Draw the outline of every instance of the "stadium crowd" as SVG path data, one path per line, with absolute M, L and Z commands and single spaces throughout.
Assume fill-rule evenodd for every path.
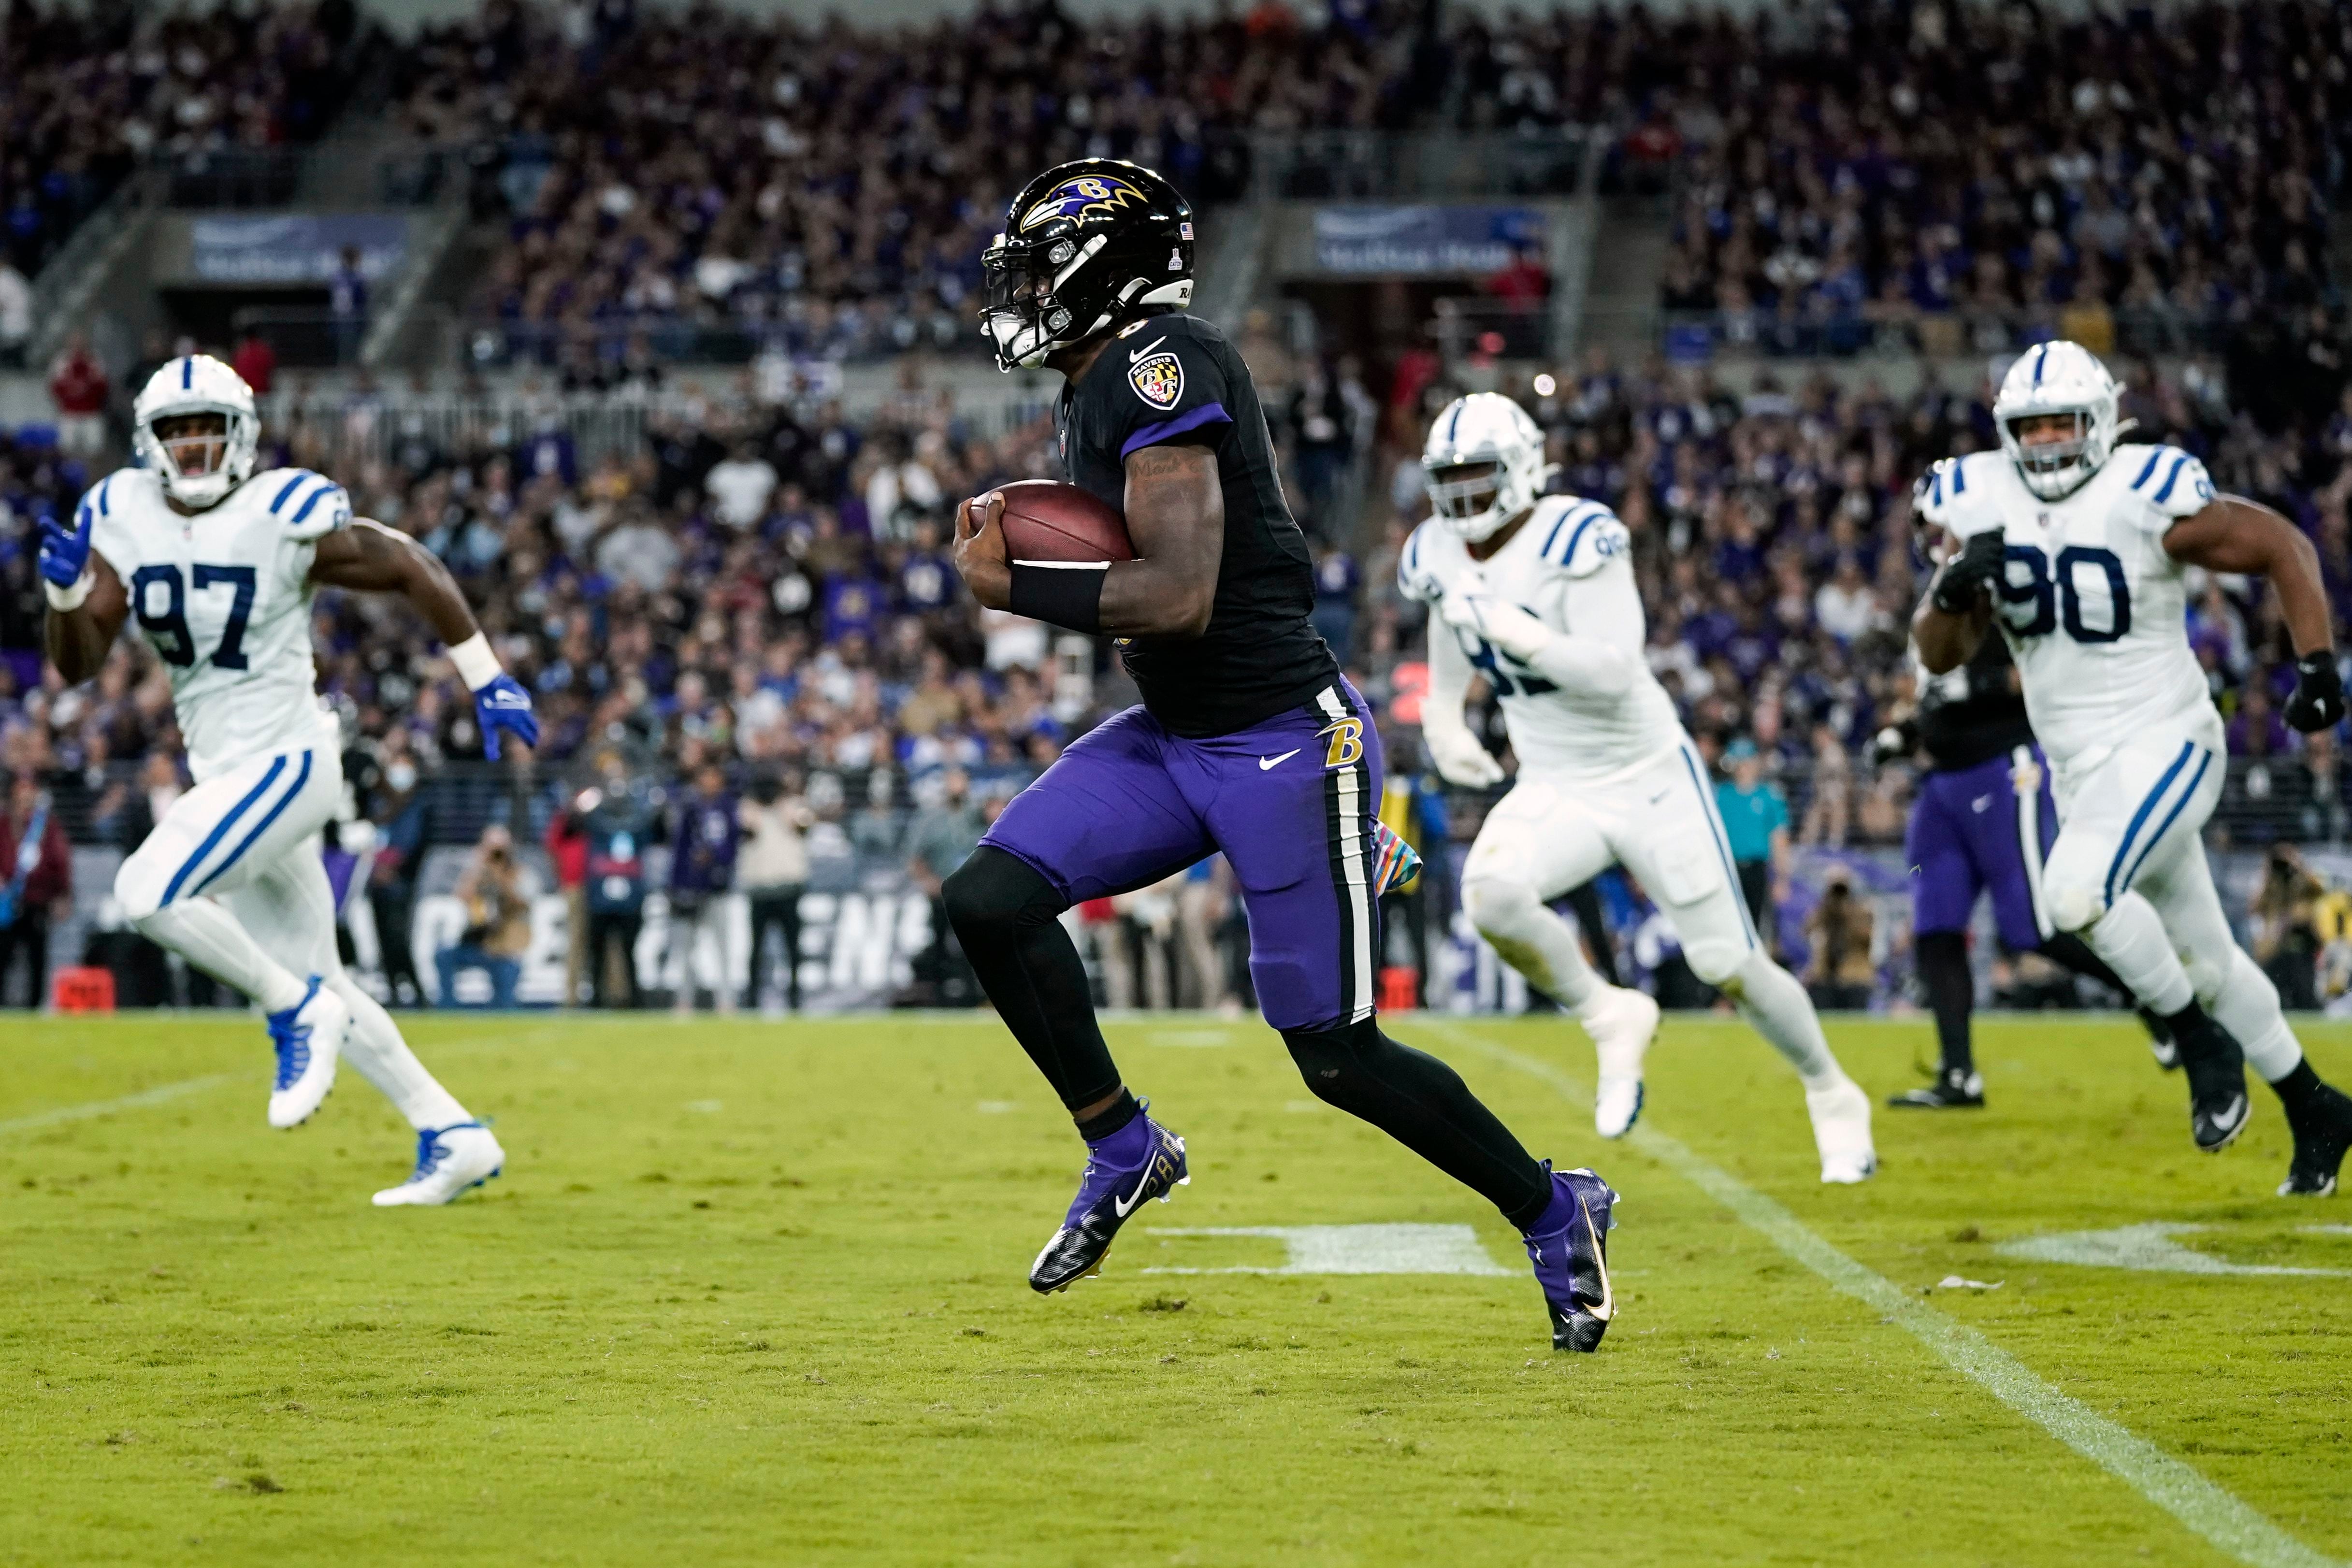
M 1963 5 L 1774 10 L 1681 23 L 1663 39 L 1621 156 L 1631 179 L 1672 185 L 1675 242 L 1660 285 L 1667 308 L 1697 313 L 1719 338 L 1784 352 L 1851 352 L 1874 342 L 1993 352 L 2058 335 L 2105 351 L 2170 352 L 2211 344 L 2252 323 L 2295 338 L 2334 336 L 2325 311 L 2341 301 L 2327 267 L 2328 220 L 2343 192 L 2352 83 L 2343 72 L 2347 25 L 2341 11 L 2297 0 L 2088 13 Z
M 125 175 L 149 156 L 169 155 L 192 165 L 224 151 L 265 149 L 316 137 L 337 109 L 352 77 L 342 53 L 360 26 L 353 0 L 320 0 L 247 8 L 144 13 L 131 7 L 12 5 L 0 13 L 0 262 L 28 278 Z

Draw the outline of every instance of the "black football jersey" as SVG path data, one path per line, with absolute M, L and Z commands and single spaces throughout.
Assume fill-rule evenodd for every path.
M 1056 414 L 1061 455 L 1071 481 L 1123 513 L 1126 458 L 1139 448 L 1160 444 L 1208 444 L 1217 458 L 1224 507 L 1224 542 L 1211 621 L 1199 638 L 1143 637 L 1123 640 L 1124 658 L 1149 709 L 1171 733 L 1195 738 L 1230 733 L 1307 702 L 1337 677 L 1337 662 L 1309 620 L 1315 599 L 1310 552 L 1283 495 L 1268 427 L 1249 370 L 1219 329 L 1196 317 L 1173 313 L 1147 317 L 1122 329 L 1079 379 L 1065 386 Z
M 1924 675 L 1916 721 L 1920 742 L 1937 768 L 1954 769 L 1970 767 L 2034 740 L 2007 643 L 1997 632 L 1985 636 L 1976 654 L 1964 664 L 1940 676 Z

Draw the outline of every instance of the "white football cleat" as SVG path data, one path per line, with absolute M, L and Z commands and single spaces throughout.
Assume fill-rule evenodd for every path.
M 504 1151 L 490 1132 L 479 1123 L 470 1122 L 438 1129 L 419 1129 L 416 1166 L 409 1178 L 399 1186 L 374 1193 L 372 1202 L 377 1207 L 445 1205 L 502 1172 Z
M 1656 1036 L 1662 1014 L 1659 1006 L 1648 994 L 1630 988 L 1611 987 L 1580 1020 L 1592 1040 L 1599 1066 L 1593 1119 L 1598 1134 L 1606 1139 L 1622 1138 L 1638 1119 L 1644 1099 L 1643 1067 L 1646 1052 Z
M 1868 1094 L 1849 1079 L 1827 1089 L 1807 1092 L 1806 1100 L 1822 1163 L 1822 1181 L 1826 1184 L 1855 1185 L 1872 1176 L 1877 1166 L 1871 1133 L 1871 1103 Z
M 293 1008 L 266 1015 L 267 1027 L 277 1056 L 277 1070 L 267 1117 L 272 1128 L 289 1129 L 301 1124 L 316 1112 L 334 1085 L 339 1056 L 350 1022 L 350 1010 L 342 999 L 313 975 L 303 999 Z

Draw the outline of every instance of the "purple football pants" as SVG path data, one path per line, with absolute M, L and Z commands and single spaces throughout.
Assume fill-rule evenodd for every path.
M 1126 710 L 1080 738 L 1038 779 L 1011 802 L 982 841 L 1026 862 L 1074 904 L 1151 884 L 1218 851 L 1224 854 L 1244 897 L 1251 933 L 1251 972 L 1264 1017 L 1276 1030 L 1313 1030 L 1359 1020 L 1373 1013 L 1379 911 L 1369 884 L 1383 771 L 1379 739 L 1368 707 L 1351 685 L 1339 680 L 1306 705 L 1240 731 L 1200 740 L 1172 736 L 1141 706 Z
M 2013 951 L 2039 948 L 2052 934 L 2042 895 L 2042 866 L 2059 828 L 2045 761 L 2038 747 L 2026 746 L 1964 769 L 1932 772 L 1924 779 L 1906 835 L 1906 859 L 1912 880 L 1915 934 L 1966 931 L 1979 894 L 1990 891 L 2000 939 Z

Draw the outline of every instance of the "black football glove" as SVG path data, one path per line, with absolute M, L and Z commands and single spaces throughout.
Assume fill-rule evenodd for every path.
M 1944 565 L 1932 589 L 1931 599 L 1936 609 L 1949 614 L 1969 614 L 1976 609 L 1981 593 L 2001 574 L 2005 560 L 2003 534 L 1997 529 L 1970 536 L 1960 554 Z
M 1916 720 L 1907 718 L 1898 724 L 1887 726 L 1877 732 L 1873 739 L 1871 754 L 1874 764 L 1882 767 L 1910 756 L 1918 745 L 1918 734 Z
M 2296 660 L 2297 682 L 2283 710 L 2286 722 L 2298 731 L 2308 733 L 2332 727 L 2345 718 L 2347 708 L 2340 674 L 2332 650 L 2320 650 Z

